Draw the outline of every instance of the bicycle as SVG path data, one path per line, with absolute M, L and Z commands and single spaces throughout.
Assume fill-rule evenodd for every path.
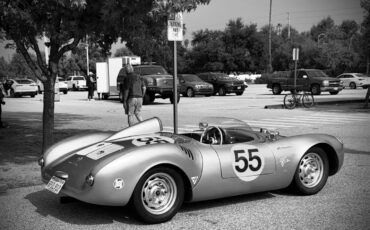
M 298 105 L 301 103 L 305 108 L 309 108 L 313 106 L 314 104 L 314 98 L 312 94 L 313 93 L 308 93 L 304 91 L 302 93 L 298 93 L 295 91 L 290 94 L 285 95 L 284 100 L 284 107 L 288 109 L 293 109 Z

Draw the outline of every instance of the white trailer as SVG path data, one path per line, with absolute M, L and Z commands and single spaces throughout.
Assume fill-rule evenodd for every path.
M 120 87 L 117 83 L 117 77 L 122 67 L 127 64 L 136 65 L 141 65 L 141 58 L 136 56 L 125 56 L 121 57 L 110 58 L 105 62 L 97 62 L 96 65 L 97 87 L 97 92 L 100 99 L 100 94 L 103 99 L 107 99 L 112 96 L 119 96 L 119 87 Z

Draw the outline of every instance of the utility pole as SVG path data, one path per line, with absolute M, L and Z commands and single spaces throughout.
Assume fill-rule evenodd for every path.
M 272 28 L 271 27 L 271 16 L 272 4 L 272 0 L 270 0 L 270 4 L 269 19 L 269 57 L 268 72 L 271 73 L 272 71 L 272 61 L 271 46 L 271 32 Z
M 88 35 L 86 35 L 86 54 L 87 68 L 87 76 L 89 76 L 89 48 L 88 39 Z
M 288 13 L 288 39 L 290 39 L 290 15 L 288 11 L 287 15 Z

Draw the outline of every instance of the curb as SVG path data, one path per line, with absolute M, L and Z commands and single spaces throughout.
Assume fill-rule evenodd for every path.
M 350 100 L 343 100 L 337 101 L 339 100 L 327 101 L 321 101 L 315 102 L 315 105 L 324 105 L 337 104 L 354 103 L 364 103 L 364 99 L 352 99 Z M 265 104 L 264 109 L 284 109 L 284 105 L 282 104 L 276 104 L 274 105 L 266 105 Z

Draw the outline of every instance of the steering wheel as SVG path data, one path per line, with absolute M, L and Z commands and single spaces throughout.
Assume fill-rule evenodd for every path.
M 222 132 L 220 129 L 220 128 L 214 126 L 210 126 L 206 128 L 202 134 L 200 140 L 201 143 L 211 144 L 215 144 L 222 145 L 223 141 L 223 137 Z

